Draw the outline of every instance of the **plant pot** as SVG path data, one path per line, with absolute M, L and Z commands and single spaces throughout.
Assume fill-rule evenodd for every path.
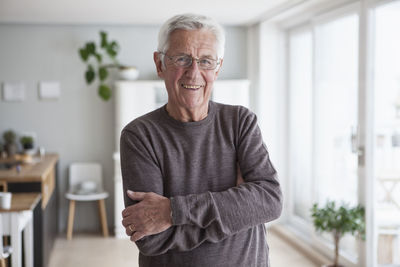
M 34 149 L 33 148 L 33 144 L 29 143 L 28 144 L 24 144 L 23 146 L 24 150 Z
M 7 153 L 8 157 L 10 157 L 14 156 L 17 152 L 17 148 L 16 144 L 12 143 L 10 144 L 5 144 L 5 150 Z
M 119 68 L 119 75 L 121 79 L 126 80 L 135 80 L 137 79 L 139 75 L 139 71 L 136 67 L 130 66 L 122 66 L 120 67 Z
M 29 149 L 24 149 L 24 154 L 28 155 L 32 155 L 36 154 L 37 151 L 33 148 Z

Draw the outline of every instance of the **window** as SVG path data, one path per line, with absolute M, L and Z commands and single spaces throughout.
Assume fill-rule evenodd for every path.
M 289 59 L 291 63 L 289 73 L 289 86 L 290 90 L 289 99 L 289 129 L 288 133 L 289 141 L 289 163 L 290 165 L 289 170 L 290 180 L 293 181 L 292 186 L 292 190 L 294 198 L 293 211 L 295 215 L 306 221 L 310 221 L 309 215 L 309 211 L 312 204 L 312 124 L 312 37 L 311 30 L 306 30 L 291 32 L 289 38 Z
M 260 89 L 277 103 L 276 108 L 264 116 L 271 122 L 278 116 L 279 123 L 274 124 L 276 138 L 270 138 L 270 142 L 279 144 L 282 151 L 277 163 L 285 192 L 285 222 L 316 249 L 332 256 L 332 240 L 330 236 L 316 236 L 313 232 L 309 210 L 314 201 L 323 204 L 328 199 L 342 201 L 352 204 L 361 202 L 367 210 L 367 241 L 360 244 L 361 249 L 357 251 L 355 239 L 347 237 L 341 241 L 342 262 L 347 266 L 362 266 L 371 267 L 400 265 L 400 33 L 400 0 L 348 0 L 349 6 L 341 6 L 333 1 L 325 1 L 319 5 L 297 5 L 288 11 L 280 12 L 260 25 L 260 48 Z M 270 83 L 271 77 L 277 76 L 280 82 Z M 274 55 L 281 60 L 273 61 Z
M 378 237 L 377 252 L 377 260 L 379 265 L 399 266 L 400 262 L 400 249 L 398 240 L 400 239 L 400 118 L 400 35 L 398 34 L 400 27 L 400 2 L 398 1 L 377 7 L 375 12 L 374 65 L 375 74 L 374 85 L 374 130 L 375 134 L 374 139 L 374 155 L 376 194 L 375 200 L 376 220 L 376 225 Z
M 355 139 L 357 133 L 358 99 L 358 14 L 351 13 L 326 20 L 314 22 L 309 28 L 289 31 L 288 40 L 289 86 L 288 103 L 288 165 L 292 196 L 292 215 L 305 224 L 311 225 L 310 210 L 314 201 L 324 205 L 327 200 L 335 200 L 339 203 L 344 202 L 353 205 L 357 204 L 357 150 Z M 354 257 L 358 254 L 355 239 L 347 236 L 341 243 L 341 248 Z M 324 241 L 332 242 L 331 235 L 324 235 Z

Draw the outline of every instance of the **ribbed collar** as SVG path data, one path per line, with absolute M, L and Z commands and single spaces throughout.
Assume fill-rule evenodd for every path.
M 162 119 L 164 119 L 170 124 L 174 126 L 183 127 L 185 128 L 190 127 L 196 127 L 200 126 L 205 125 L 212 121 L 215 115 L 216 109 L 215 104 L 213 101 L 209 101 L 208 111 L 207 118 L 206 116 L 203 120 L 192 122 L 185 122 L 179 121 L 175 119 L 169 115 L 166 109 L 167 104 L 166 104 L 159 109 Z

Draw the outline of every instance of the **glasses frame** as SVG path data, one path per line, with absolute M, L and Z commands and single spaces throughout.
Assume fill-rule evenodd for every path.
M 168 58 L 168 59 L 172 61 L 172 62 L 176 67 L 183 68 L 188 68 L 192 66 L 194 61 L 195 61 L 200 69 L 205 70 L 214 70 L 218 68 L 221 63 L 221 59 L 216 59 L 206 58 L 209 60 L 216 62 L 216 63 L 215 67 L 211 68 L 202 68 L 199 61 L 204 58 L 200 58 L 194 57 L 190 55 L 184 54 L 172 56 L 168 55 L 167 54 L 163 52 L 158 52 L 161 54 Z M 175 59 L 178 57 L 183 57 L 181 56 L 186 56 L 191 58 L 191 61 L 189 65 L 187 66 L 183 66 L 176 63 Z

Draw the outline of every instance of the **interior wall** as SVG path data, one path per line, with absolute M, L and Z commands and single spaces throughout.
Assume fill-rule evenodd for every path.
M 113 164 L 112 156 L 114 149 L 114 100 L 105 102 L 98 97 L 96 86 L 87 86 L 83 78 L 85 67 L 78 55 L 78 49 L 88 40 L 99 41 L 98 32 L 103 29 L 109 33 L 109 38 L 117 40 L 122 48 L 118 57 L 121 63 L 138 66 L 140 73 L 139 79 L 157 79 L 153 62 L 153 52 L 156 48 L 157 37 L 159 26 L 63 25 L 44 25 L 0 24 L 0 83 L 20 81 L 25 84 L 25 99 L 21 102 L 7 102 L 0 98 L 0 135 L 7 129 L 12 129 L 18 133 L 33 132 L 37 134 L 36 147 L 41 146 L 48 152 L 58 153 L 60 157 L 58 168 L 59 232 L 65 232 L 68 212 L 68 203 L 64 196 L 67 189 L 68 167 L 70 163 L 78 161 L 96 161 L 101 163 L 103 167 L 104 188 L 111 194 L 106 203 L 109 227 L 113 228 L 114 201 Z M 247 31 L 245 27 L 226 27 L 226 48 L 224 64 L 218 79 L 247 79 L 247 42 Z M 101 231 L 95 203 L 78 203 L 76 210 L 74 230 L 79 231 Z M 39 81 L 60 81 L 61 93 L 59 100 L 45 101 L 38 98 L 38 85 Z

